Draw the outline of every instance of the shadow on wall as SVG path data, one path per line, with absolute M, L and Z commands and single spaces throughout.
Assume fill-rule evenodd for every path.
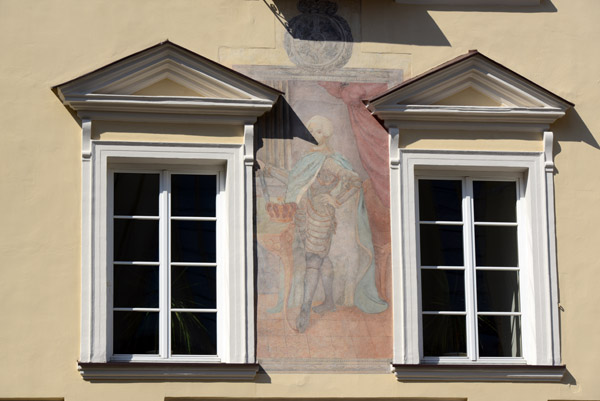
M 392 0 L 339 0 L 335 1 L 325 0 L 262 0 L 294 39 L 318 41 L 342 41 L 388 43 L 436 46 L 450 46 L 449 42 L 428 11 L 524 13 L 550 13 L 558 11 L 551 0 L 542 0 L 538 6 L 482 6 L 416 5 L 395 4 Z M 342 31 L 348 26 L 350 35 L 336 35 L 324 30 L 315 35 L 314 25 L 320 25 L 325 18 L 334 19 L 342 27 Z M 377 24 L 360 24 L 364 21 L 377 21 Z M 363 21 L 355 16 L 362 14 Z
M 551 128 L 555 135 L 555 146 L 553 152 L 555 158 L 561 151 L 560 142 L 582 142 L 596 149 L 600 149 L 600 145 L 578 113 L 575 106 L 575 108 L 568 109 L 565 116 L 557 121 Z

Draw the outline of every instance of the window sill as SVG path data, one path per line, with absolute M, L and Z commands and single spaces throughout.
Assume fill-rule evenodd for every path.
M 204 363 L 164 363 L 130 362 L 88 363 L 78 362 L 78 369 L 84 380 L 91 381 L 254 381 L 259 368 L 259 364 L 226 364 Z
M 563 365 L 560 366 L 506 365 L 414 365 L 392 364 L 393 371 L 398 381 L 406 382 L 417 381 L 446 382 L 446 381 L 461 382 L 513 382 L 558 383 L 562 381 L 567 368 Z

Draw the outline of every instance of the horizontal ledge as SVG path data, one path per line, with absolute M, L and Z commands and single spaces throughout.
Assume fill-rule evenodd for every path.
M 93 381 L 254 381 L 259 368 L 259 364 L 233 364 L 215 363 L 139 362 L 126 362 L 90 363 L 78 362 L 78 369 L 84 380 Z
M 528 6 L 533 6 L 540 5 L 540 0 L 395 0 L 396 3 L 400 4 L 423 5 L 433 5 L 456 6 Z
M 415 365 L 393 364 L 393 370 L 398 381 L 406 382 L 413 381 L 435 381 L 444 382 L 448 381 L 459 382 L 514 382 L 557 383 L 561 382 L 566 371 L 565 365 L 554 366 L 514 365 L 515 366 L 503 365 L 480 365 L 476 364 L 470 365 Z

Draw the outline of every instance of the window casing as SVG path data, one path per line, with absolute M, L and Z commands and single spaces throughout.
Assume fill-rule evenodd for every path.
M 246 268 L 247 258 L 245 246 L 249 229 L 246 219 L 246 203 L 245 166 L 242 162 L 243 150 L 239 145 L 188 145 L 94 141 L 92 147 L 91 185 L 87 195 L 84 187 L 84 199 L 90 199 L 91 210 L 82 210 L 90 219 L 88 228 L 84 219 L 83 244 L 90 250 L 91 268 L 83 278 L 84 308 L 83 324 L 90 323 L 91 331 L 82 330 L 82 354 L 86 363 L 127 362 L 191 362 L 214 363 L 246 363 L 254 356 L 248 354 L 248 342 L 253 340 L 253 334 L 248 331 L 248 321 L 253 312 L 247 308 L 247 298 L 251 293 Z M 169 205 L 172 201 L 169 181 L 173 176 L 186 174 L 213 175 L 216 179 L 215 216 L 175 216 L 174 221 L 217 220 L 215 238 L 217 245 L 215 262 L 185 260 L 174 264 L 184 267 L 210 267 L 216 265 L 216 308 L 201 308 L 203 313 L 217 313 L 217 353 L 173 354 L 171 350 L 168 309 L 170 288 L 167 267 L 173 263 L 169 255 Z M 115 308 L 127 308 L 127 306 L 113 304 L 116 280 L 114 261 L 121 267 L 133 262 L 141 267 L 150 265 L 149 261 L 126 257 L 131 260 L 114 260 L 113 239 L 115 235 L 113 228 L 114 220 L 136 220 L 130 215 L 114 215 L 114 173 L 151 173 L 160 176 L 158 215 L 144 214 L 136 218 L 141 221 L 158 221 L 160 237 L 157 243 L 164 249 L 158 253 L 158 262 L 151 261 L 159 270 L 159 311 L 159 351 L 145 354 L 135 352 L 123 353 L 114 349 L 113 329 Z M 187 305 L 181 313 L 191 313 Z M 84 252 L 84 260 L 89 256 Z
M 394 280 L 394 292 L 398 294 L 395 314 L 395 364 L 472 364 L 487 365 L 502 364 L 553 365 L 553 351 L 556 326 L 552 319 L 552 294 L 549 290 L 551 283 L 548 258 L 547 196 L 543 154 L 539 153 L 415 150 L 400 150 L 400 167 L 398 195 L 392 194 L 392 200 L 399 199 L 398 203 L 392 203 L 392 236 L 400 239 L 401 247 L 393 247 L 392 258 L 401 266 L 399 279 Z M 460 312 L 467 319 L 465 332 L 467 337 L 465 355 L 427 355 L 424 351 L 422 296 L 422 270 L 420 259 L 420 227 L 418 202 L 419 180 L 430 178 L 460 181 L 463 192 L 460 203 L 464 214 L 472 216 L 473 212 L 468 195 L 474 181 L 498 182 L 507 181 L 515 182 L 516 212 L 515 216 L 518 241 L 518 266 L 480 266 L 475 263 L 474 231 L 477 226 L 490 226 L 495 224 L 513 226 L 515 222 L 474 222 L 471 217 L 465 220 L 462 241 L 471 245 L 462 246 L 465 260 L 465 310 Z M 492 315 L 506 314 L 520 317 L 521 329 L 520 339 L 521 350 L 502 357 L 479 355 L 476 324 L 476 273 L 485 270 L 491 271 L 518 271 L 518 290 L 519 310 L 489 310 Z M 451 265 L 447 270 L 459 268 Z
M 527 269 L 526 246 L 522 240 L 524 233 L 518 233 L 522 226 L 523 180 L 520 175 L 469 172 L 465 174 L 419 171 L 416 177 L 414 210 L 417 245 L 416 260 L 419 287 L 420 331 L 420 358 L 425 363 L 503 362 L 522 363 L 522 326 L 528 322 L 522 322 L 520 270 Z
M 224 169 L 218 167 L 178 166 L 163 165 L 161 171 L 152 166 L 127 166 L 112 165 L 108 173 L 108 244 L 113 246 L 108 248 L 109 311 L 108 318 L 110 359 L 114 361 L 197 360 L 218 362 L 223 351 L 218 348 L 226 342 L 224 318 L 219 308 L 226 302 L 223 270 L 226 264 L 227 243 L 223 230 L 227 223 L 224 211 L 225 187 Z

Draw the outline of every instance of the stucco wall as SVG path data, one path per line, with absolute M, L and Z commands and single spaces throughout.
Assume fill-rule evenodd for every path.
M 78 374 L 80 307 L 80 208 L 81 128 L 78 121 L 49 88 L 167 39 L 225 65 L 262 65 L 293 66 L 283 47 L 284 28 L 262 0 L 187 0 L 75 1 L 0 0 L 0 48 L 4 57 L 0 67 L 0 184 L 0 209 L 2 213 L 0 228 L 0 398 L 62 398 L 69 400 L 161 400 L 167 397 L 225 397 L 280 398 L 292 397 L 405 398 L 433 397 L 478 400 L 600 400 L 600 345 L 596 334 L 600 329 L 599 259 L 596 255 L 600 217 L 598 180 L 600 117 L 596 110 L 599 97 L 600 53 L 596 52 L 600 36 L 600 2 L 593 0 L 543 0 L 539 7 L 526 8 L 434 7 L 397 5 L 390 0 L 340 0 L 340 14 L 349 22 L 355 42 L 348 68 L 404 69 L 406 79 L 474 48 L 577 105 L 552 127 L 556 135 L 556 210 L 561 319 L 562 357 L 570 376 L 568 384 L 398 383 L 392 374 L 267 374 L 254 383 L 87 383 Z M 295 16 L 295 1 L 275 1 L 288 15 Z M 102 139 L 115 139 L 116 128 L 106 127 Z M 150 135 L 164 135 L 150 129 L 140 131 Z M 228 133 L 230 140 L 236 141 L 238 133 Z M 190 135 L 185 129 L 176 135 Z

